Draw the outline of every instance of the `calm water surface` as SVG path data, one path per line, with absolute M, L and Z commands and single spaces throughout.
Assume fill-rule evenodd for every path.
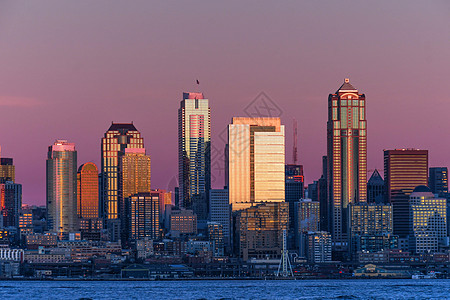
M 205 280 L 203 281 L 160 281 L 156 282 L 148 281 L 104 281 L 100 282 L 92 281 L 0 281 L 0 299 L 306 299 L 450 299 L 450 280 L 320 280 L 288 281 L 232 281 L 222 280 L 213 281 Z

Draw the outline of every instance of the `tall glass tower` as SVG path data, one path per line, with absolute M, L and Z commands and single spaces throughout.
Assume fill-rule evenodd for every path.
M 189 209 L 193 209 L 198 213 L 200 218 L 207 216 L 209 190 L 211 185 L 211 151 L 210 147 L 211 135 L 211 113 L 208 99 L 204 99 L 203 93 L 183 93 L 183 99 L 180 104 L 178 112 L 178 118 L 179 166 L 179 206 Z
M 336 251 L 339 251 L 340 245 L 345 251 L 347 239 L 347 223 L 348 219 L 347 208 L 350 203 L 366 202 L 367 188 L 367 160 L 366 156 L 367 138 L 365 111 L 365 95 L 358 93 L 358 90 L 351 85 L 348 78 L 344 82 L 341 86 L 334 94 L 330 94 L 328 98 L 327 148 L 328 164 L 327 172 L 329 207 L 329 225 Z
M 69 143 L 65 140 L 57 140 L 53 145 L 49 146 L 48 150 L 46 180 L 47 178 L 47 210 L 48 230 L 60 233 L 67 233 L 77 231 L 78 227 L 77 208 L 77 153 L 75 149 L 75 144 Z
M 119 192 L 121 187 L 119 179 L 120 165 L 121 160 L 125 153 L 125 149 L 130 148 L 144 148 L 144 143 L 140 133 L 132 123 L 112 123 L 112 124 L 102 139 L 102 155 L 101 159 L 102 183 L 102 194 L 103 216 L 106 221 L 113 220 L 118 220 L 120 211 L 119 202 Z

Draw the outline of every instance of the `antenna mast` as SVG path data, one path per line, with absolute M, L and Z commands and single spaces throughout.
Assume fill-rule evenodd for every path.
M 298 158 L 297 149 L 297 143 L 298 145 L 297 136 L 297 120 L 295 119 L 293 119 L 293 161 L 294 165 L 297 165 Z

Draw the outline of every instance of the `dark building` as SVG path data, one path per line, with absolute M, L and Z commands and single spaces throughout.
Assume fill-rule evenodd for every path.
M 137 240 L 145 238 L 154 239 L 160 238 L 161 230 L 160 232 L 159 211 L 159 196 L 155 193 L 138 193 L 128 198 L 129 200 L 129 237 L 133 240 Z
M 420 185 L 428 185 L 428 150 L 406 149 L 397 149 L 393 150 L 384 150 L 384 172 L 386 195 L 387 201 L 393 205 L 393 225 L 394 233 L 401 238 L 405 238 L 409 232 L 409 195 L 413 192 L 414 188 Z
M 327 184 L 327 156 L 322 156 L 323 168 L 322 177 L 318 180 L 317 191 L 318 195 L 317 197 L 320 204 L 320 231 L 329 231 L 328 217 L 329 219 L 328 212 L 329 210 Z
M 370 203 L 381 203 L 385 202 L 385 190 L 384 181 L 377 169 L 375 169 L 370 178 L 367 184 L 367 202 Z
M 448 168 L 446 167 L 432 167 L 430 168 L 429 169 L 429 187 L 431 190 L 433 194 L 437 194 L 440 196 L 445 196 L 448 192 Z
M 318 181 L 313 181 L 313 183 L 309 184 L 308 183 L 307 194 L 307 198 L 311 199 L 313 201 L 318 201 Z
M 303 166 L 299 165 L 287 164 L 285 167 L 285 201 L 289 203 L 289 228 L 292 229 L 294 228 L 294 209 L 295 203 L 299 201 L 302 198 L 304 198 L 304 185 Z
M 0 207 L 3 227 L 19 227 L 19 219 L 20 211 L 22 204 L 22 185 L 14 183 L 10 181 L 6 181 L 6 183 L 0 185 L 0 195 L 1 203 Z

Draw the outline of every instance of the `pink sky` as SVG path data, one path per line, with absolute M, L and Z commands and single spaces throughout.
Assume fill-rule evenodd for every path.
M 79 165 L 89 161 L 100 163 L 100 139 L 112 122 L 133 122 L 143 135 L 146 147 L 152 158 L 152 187 L 165 189 L 177 172 L 177 112 L 183 91 L 202 91 L 211 102 L 213 145 L 222 152 L 223 142 L 218 136 L 234 116 L 245 116 L 244 110 L 263 90 L 281 110 L 281 118 L 287 129 L 287 163 L 292 161 L 292 118 L 297 118 L 299 129 L 299 160 L 304 166 L 307 183 L 317 179 L 321 172 L 321 157 L 326 151 L 327 96 L 338 88 L 346 76 L 367 98 L 368 142 L 368 169 L 383 168 L 382 148 L 413 147 L 430 150 L 430 166 L 448 166 L 450 161 L 448 136 L 450 104 L 450 94 L 447 90 L 450 80 L 450 3 L 446 1 L 308 1 L 99 1 L 0 1 L 0 143 L 4 157 L 14 157 L 16 168 L 16 181 L 23 184 L 23 203 L 45 204 L 45 163 L 47 148 L 56 139 L 65 139 L 76 144 Z M 213 186 L 222 187 L 224 178 L 215 171 Z M 195 79 L 200 79 L 200 88 L 196 88 Z

